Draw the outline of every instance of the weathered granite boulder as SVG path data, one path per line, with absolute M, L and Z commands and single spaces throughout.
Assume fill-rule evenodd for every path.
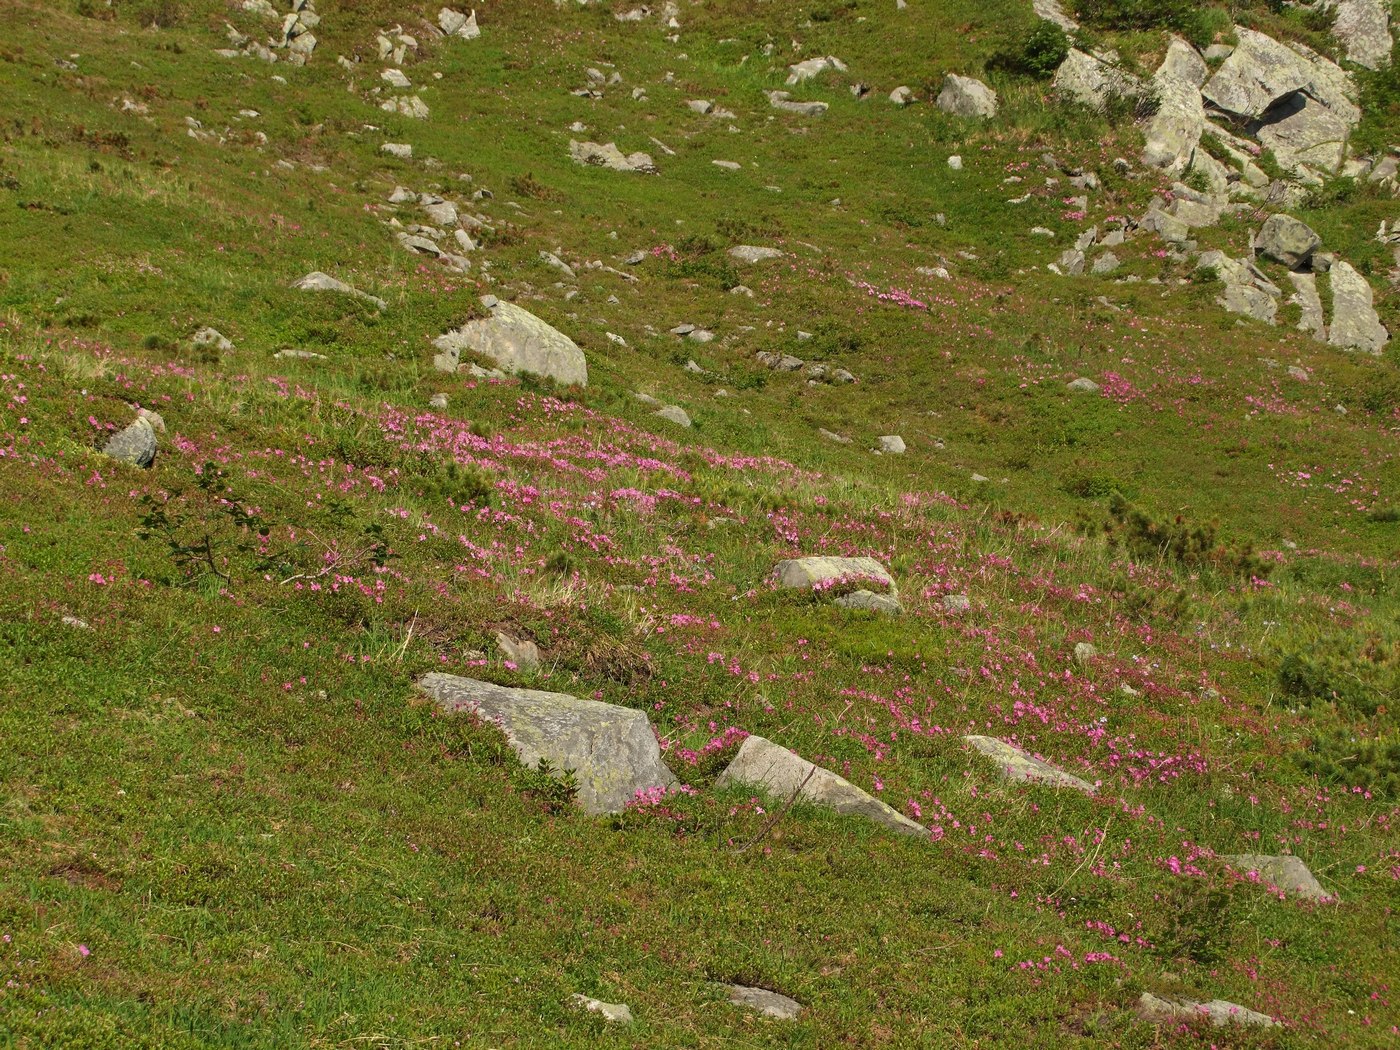
M 1206 63 L 1191 45 L 1179 37 L 1173 37 L 1164 59 L 1151 82 L 1158 100 L 1158 108 L 1146 125 L 1142 162 L 1174 173 L 1184 171 L 1192 164 L 1206 120 L 1200 89 L 1208 74 Z
M 938 108 L 949 114 L 965 118 L 990 118 L 996 115 L 999 102 L 994 91 L 979 80 L 949 73 L 936 100 Z
M 892 615 L 901 615 L 904 610 L 898 599 L 890 595 L 861 589 L 835 599 L 834 604 L 844 608 L 877 612 Z
M 868 591 L 873 585 L 893 594 L 897 591 L 892 575 L 877 561 L 869 557 L 855 557 L 812 556 L 780 561 L 772 570 L 779 586 L 784 588 L 810 590 L 840 589 L 843 585 L 859 583 Z
M 767 247 L 748 245 L 739 245 L 730 248 L 727 253 L 732 259 L 742 263 L 751 265 L 779 258 L 784 254 L 781 250 Z
M 1084 780 L 1032 756 L 1018 747 L 998 738 L 976 735 L 963 737 L 965 742 L 990 759 L 999 767 L 1006 780 L 1042 784 L 1054 787 L 1066 787 L 1091 795 L 1096 794 L 1096 787 Z
M 643 712 L 559 693 L 507 688 L 468 678 L 434 672 L 421 679 L 417 686 L 447 711 L 470 711 L 499 725 L 522 763 L 534 768 L 544 758 L 556 769 L 572 771 L 577 779 L 579 803 L 588 814 L 618 813 L 641 791 L 657 787 L 671 788 L 677 781 L 663 762 L 653 729 Z
M 583 352 L 570 338 L 521 307 L 489 297 L 482 298 L 490 310 L 487 317 L 475 319 L 435 339 L 433 345 L 439 352 L 435 358 L 435 365 L 442 371 L 456 371 L 462 351 L 473 351 L 489 358 L 507 373 L 543 376 L 565 385 L 587 386 L 587 367 Z
M 1282 213 L 1276 213 L 1268 217 L 1254 238 L 1254 248 L 1257 253 L 1281 263 L 1293 270 L 1307 269 L 1313 253 L 1322 244 L 1321 237 L 1301 220 Z
M 1334 347 L 1379 355 L 1389 339 L 1389 333 L 1382 324 L 1374 307 L 1372 290 L 1367 280 L 1348 263 L 1337 259 L 1332 265 L 1328 275 L 1331 289 L 1332 313 L 1327 342 Z
M 781 1020 L 791 1020 L 799 1016 L 803 1010 L 803 1006 L 795 1000 L 787 996 L 764 989 L 740 985 L 726 985 L 731 1004 L 757 1012 L 766 1017 Z
M 453 9 L 444 7 L 438 13 L 438 25 L 445 36 L 456 37 L 469 40 L 480 37 L 480 32 L 474 8 L 468 16 Z
M 348 284 L 319 271 L 314 271 L 294 282 L 292 287 L 299 290 L 319 292 L 330 292 L 347 295 L 368 303 L 381 310 L 387 306 L 384 300 L 354 288 Z
M 1056 71 L 1051 84 L 1053 90 L 1060 98 L 1080 103 L 1096 110 L 1102 110 L 1112 98 L 1134 96 L 1141 92 L 1143 83 L 1137 78 L 1094 56 L 1072 47 Z
M 1317 285 L 1316 275 L 1312 273 L 1302 273 L 1290 272 L 1288 278 L 1294 289 L 1294 293 L 1288 300 L 1300 308 L 1300 319 L 1296 329 L 1309 333 L 1316 341 L 1325 342 L 1327 337 L 1323 308 Z
M 1372 70 L 1378 70 L 1390 63 L 1393 40 L 1390 28 L 1390 3 L 1385 0 L 1338 0 L 1332 33 L 1344 46 L 1347 59 Z
M 102 448 L 103 453 L 112 458 L 144 469 L 152 466 L 157 450 L 156 427 L 150 417 L 141 413 L 135 421 L 111 437 Z
M 639 151 L 624 155 L 614 142 L 603 144 L 570 140 L 570 155 L 574 162 L 579 164 L 603 167 L 613 171 L 652 174 L 657 171 L 656 165 L 649 154 Z
M 729 765 L 715 782 L 719 788 L 735 783 L 762 790 L 780 799 L 798 798 L 845 815 L 863 817 L 901 834 L 927 835 L 925 828 L 832 772 L 814 765 L 790 751 L 761 737 L 749 736 Z
M 569 1004 L 574 1008 L 597 1014 L 609 1023 L 618 1024 L 632 1024 L 633 1016 L 628 1005 L 619 1003 L 608 1003 L 576 993 L 570 997 Z
M 1335 900 L 1335 895 L 1328 894 L 1301 859 L 1291 855 L 1232 855 L 1217 858 L 1242 874 L 1257 874 L 1260 881 L 1277 887 L 1291 897 L 1316 901 Z
M 1203 1002 L 1177 997 L 1159 996 L 1149 992 L 1143 992 L 1139 1000 L 1138 1012 L 1147 1020 L 1188 1021 L 1207 1018 L 1216 1028 L 1228 1025 L 1272 1027 L 1278 1024 L 1269 1016 L 1223 1000 L 1214 1000 Z

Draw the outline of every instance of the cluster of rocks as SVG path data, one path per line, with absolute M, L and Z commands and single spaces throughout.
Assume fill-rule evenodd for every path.
M 229 58 L 244 56 L 254 57 L 270 63 L 283 59 L 291 65 L 304 65 L 319 43 L 312 30 L 320 23 L 320 16 L 315 12 L 312 0 L 292 0 L 290 11 L 282 16 L 269 0 L 242 0 L 241 10 L 273 20 L 280 19 L 280 28 L 263 42 L 257 40 L 226 23 L 226 34 L 231 46 L 225 49 L 217 49 L 216 54 Z
M 570 140 L 569 146 L 570 157 L 576 164 L 602 167 L 612 171 L 650 174 L 654 174 L 658 171 L 654 161 L 649 154 L 639 151 L 624 155 L 614 141 L 604 144 L 588 141 Z
M 842 385 L 856 382 L 856 377 L 845 368 L 833 368 L 821 363 L 810 363 L 793 355 L 771 351 L 760 351 L 755 354 L 755 359 L 764 366 L 775 371 L 786 372 L 802 371 L 811 385 L 826 383 Z
M 471 269 L 472 263 L 466 256 L 479 248 L 473 233 L 493 232 L 494 226 L 484 218 L 467 210 L 465 206 L 435 193 L 417 192 L 398 185 L 387 199 L 395 206 L 415 205 L 430 222 L 404 222 L 394 215 L 385 222 L 393 230 L 398 241 L 405 250 L 437 260 L 455 272 L 464 273 Z M 474 195 L 475 201 L 485 200 L 486 191 L 478 190 Z

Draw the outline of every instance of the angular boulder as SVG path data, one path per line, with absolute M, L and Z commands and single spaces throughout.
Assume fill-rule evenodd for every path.
M 749 736 L 731 762 L 716 781 L 716 787 L 738 784 L 765 791 L 773 796 L 784 800 L 796 797 L 816 805 L 831 809 L 840 814 L 868 819 L 898 833 L 919 836 L 928 834 L 925 828 L 831 771 L 816 766 L 783 747 L 757 736 Z
M 1325 342 L 1327 337 L 1323 309 L 1316 281 L 1316 275 L 1311 273 L 1291 273 L 1287 276 L 1294 289 L 1294 293 L 1288 301 L 1298 306 L 1301 314 L 1297 329 L 1309 333 L 1316 341 Z
M 555 768 L 574 772 L 578 786 L 578 800 L 584 811 L 592 815 L 620 812 L 641 790 L 675 786 L 676 779 L 662 761 L 656 738 L 647 717 L 639 711 L 559 693 L 510 688 L 434 671 L 420 680 L 417 687 L 449 712 L 470 711 L 500 726 L 520 761 L 531 768 L 546 760 Z
M 764 989 L 740 985 L 727 985 L 726 989 L 731 1004 L 757 1012 L 766 1017 L 779 1020 L 791 1020 L 799 1016 L 803 1010 L 803 1006 L 795 1000 L 787 996 Z
M 1348 60 L 1372 70 L 1378 70 L 1390 64 L 1393 41 L 1390 26 L 1390 3 L 1386 0 L 1338 0 L 1335 7 L 1336 16 L 1332 29 L 1333 36 L 1342 43 Z
M 809 590 L 827 590 L 849 583 L 861 583 L 868 591 L 872 584 L 892 594 L 896 593 L 896 586 L 890 573 L 875 559 L 868 557 L 842 557 L 813 556 L 780 561 L 774 568 L 773 575 L 781 588 Z
M 468 40 L 478 38 L 480 33 L 474 8 L 468 16 L 453 9 L 444 7 L 438 13 L 438 25 L 445 36 L 453 36 Z
M 140 468 L 148 468 L 153 464 L 157 449 L 156 429 L 151 420 L 144 415 L 140 415 L 134 422 L 111 437 L 104 445 L 102 451 L 107 456 Z
M 1228 1025 L 1270 1027 L 1276 1026 L 1277 1022 L 1269 1016 L 1223 1000 L 1201 1002 L 1180 997 L 1159 996 L 1149 992 L 1143 992 L 1139 1000 L 1138 1011 L 1146 1020 L 1186 1021 L 1208 1019 L 1216 1028 Z
M 1071 48 L 1055 73 L 1051 86 L 1058 97 L 1085 105 L 1095 110 L 1102 110 L 1112 98 L 1132 96 L 1141 92 L 1142 84 L 1137 78 L 1079 49 Z
M 1095 786 L 1029 754 L 1020 748 L 998 738 L 976 735 L 970 735 L 963 738 L 966 743 L 991 760 L 999 767 L 1004 778 L 1011 781 L 1041 784 L 1057 788 L 1066 787 L 1091 796 L 1098 790 Z
M 998 107 L 998 100 L 994 91 L 979 80 L 954 74 L 948 74 L 936 101 L 938 108 L 949 114 L 968 119 L 995 117 Z
M 1328 275 L 1331 289 L 1332 313 L 1327 342 L 1334 347 L 1379 355 L 1389 339 L 1388 331 L 1381 323 L 1374 307 L 1372 290 L 1367 280 L 1348 263 L 1338 260 L 1333 263 Z
M 456 371 L 462 351 L 473 351 L 489 358 L 507 373 L 543 376 L 565 385 L 587 386 L 587 367 L 583 351 L 567 336 L 523 308 L 485 296 L 489 312 L 487 317 L 475 319 L 435 339 L 432 345 L 439 351 L 434 363 L 442 371 Z
M 790 74 L 785 83 L 790 87 L 817 76 L 826 71 L 832 69 L 842 72 L 847 71 L 847 65 L 833 56 L 824 56 L 806 60 L 789 66 Z
M 649 154 L 639 151 L 624 155 L 614 142 L 603 144 L 570 140 L 570 156 L 574 162 L 582 165 L 599 166 L 614 171 L 653 174 L 657 171 L 655 163 Z
M 1307 268 L 1313 253 L 1322 243 L 1320 236 L 1302 221 L 1286 214 L 1276 213 L 1268 217 L 1254 238 L 1255 252 L 1285 265 L 1291 270 L 1299 270 Z
M 1208 74 L 1206 63 L 1191 45 L 1179 37 L 1173 37 L 1164 59 L 1151 82 L 1158 100 L 1158 108 L 1145 127 L 1145 143 L 1142 159 L 1144 163 L 1174 173 L 1186 170 L 1192 164 L 1206 120 L 1200 89 Z
M 1318 901 L 1336 900 L 1335 896 L 1326 891 L 1313 875 L 1301 858 L 1290 855 L 1232 855 L 1217 858 L 1235 870 L 1245 875 L 1256 874 L 1260 881 L 1277 887 L 1290 897 Z

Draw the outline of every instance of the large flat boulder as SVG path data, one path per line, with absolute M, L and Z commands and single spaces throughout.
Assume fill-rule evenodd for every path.
M 871 557 L 841 557 L 813 556 L 781 561 L 774 566 L 773 574 L 779 586 L 784 588 L 811 590 L 839 588 L 844 584 L 859 584 L 861 589 L 870 590 L 873 586 L 892 593 L 896 590 L 893 578 L 885 567 Z
M 1288 855 L 1250 855 L 1219 856 L 1220 860 L 1242 874 L 1255 874 L 1260 881 L 1277 887 L 1290 897 L 1317 901 L 1336 900 L 1335 896 L 1326 891 L 1299 857 Z
M 1145 991 L 1139 999 L 1138 1011 L 1146 1020 L 1189 1021 L 1207 1019 L 1215 1028 L 1229 1025 L 1246 1026 L 1273 1027 L 1278 1024 L 1272 1017 L 1230 1002 L 1218 999 L 1204 1002 L 1173 996 L 1161 996 Z
M 1348 263 L 1339 260 L 1334 262 L 1328 274 L 1332 300 L 1332 314 L 1328 334 L 1328 344 L 1339 348 L 1379 355 L 1389 339 L 1389 333 L 1380 321 L 1374 306 L 1372 289 L 1366 279 Z
M 436 672 L 422 678 L 417 687 L 448 711 L 470 711 L 500 726 L 520 761 L 533 768 L 543 759 L 556 769 L 572 771 L 578 781 L 578 802 L 588 814 L 618 813 L 643 790 L 676 785 L 675 777 L 661 760 L 660 750 L 648 718 L 639 711 L 559 693 L 508 688 L 472 679 Z
M 717 787 L 738 784 L 765 791 L 784 800 L 796 797 L 844 815 L 863 817 L 901 834 L 926 835 L 927 829 L 834 773 L 805 760 L 788 750 L 761 737 L 750 735 L 716 782 Z
M 964 741 L 996 764 L 1005 779 L 1018 782 L 1041 784 L 1058 788 L 1065 787 L 1090 795 L 1095 794 L 1097 790 L 1095 786 L 1029 754 L 1020 748 L 998 738 L 976 735 L 964 736 Z
M 1113 97 L 1137 95 L 1143 87 L 1137 78 L 1079 49 L 1071 48 L 1058 68 L 1052 80 L 1052 88 L 1060 98 L 1080 103 L 1096 110 L 1102 110 Z
M 439 351 L 434 362 L 441 371 L 456 371 L 462 351 L 473 351 L 489 358 L 507 373 L 543 376 L 565 385 L 587 386 L 587 368 L 584 353 L 572 339 L 521 307 L 484 296 L 489 313 L 487 317 L 475 319 L 435 339 L 432 346 Z

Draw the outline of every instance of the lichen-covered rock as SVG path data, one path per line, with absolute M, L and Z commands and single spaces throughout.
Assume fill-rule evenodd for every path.
M 1256 252 L 1283 264 L 1294 270 L 1306 268 L 1314 251 L 1322 244 L 1321 237 L 1301 220 L 1282 213 L 1276 213 L 1268 217 L 1254 238 L 1254 247 Z
M 890 595 L 873 592 L 865 589 L 860 589 L 836 599 L 834 604 L 844 608 L 877 612 L 892 615 L 901 615 L 904 610 L 898 599 Z
M 1065 787 L 1091 795 L 1096 793 L 1096 787 L 1084 780 L 1032 756 L 1020 748 L 998 738 L 978 735 L 964 736 L 964 741 L 996 764 L 1006 779 L 1013 781 L 1042 784 L 1054 787 Z
M 387 305 L 384 300 L 356 289 L 346 283 L 319 271 L 315 271 L 294 282 L 293 287 L 300 290 L 320 292 L 330 292 L 347 295 L 370 304 L 381 310 Z
M 421 678 L 418 687 L 448 711 L 470 711 L 499 725 L 521 762 L 534 768 L 543 759 L 556 769 L 574 772 L 578 786 L 578 802 L 588 814 L 619 813 L 639 792 L 658 787 L 671 788 L 677 781 L 662 761 L 656 737 L 646 716 L 639 711 L 559 693 L 507 688 L 482 681 L 436 672 Z
M 1312 273 L 1291 273 L 1287 276 L 1294 289 L 1294 293 L 1288 300 L 1300 308 L 1300 319 L 1296 329 L 1310 333 L 1314 339 L 1320 342 L 1325 342 L 1327 337 L 1322 302 L 1317 288 L 1316 275 Z
M 949 114 L 965 118 L 991 118 L 997 114 L 998 100 L 995 92 L 980 80 L 949 73 L 936 100 L 938 108 Z
M 1216 1028 L 1228 1025 L 1272 1027 L 1278 1023 L 1269 1016 L 1223 1000 L 1214 1000 L 1203 1002 L 1177 997 L 1159 996 L 1149 992 L 1143 992 L 1139 1000 L 1138 1012 L 1148 1020 L 1190 1021 L 1200 1019 L 1208 1019 Z
M 784 254 L 781 250 L 767 247 L 748 245 L 738 245 L 729 249 L 727 254 L 733 259 L 739 262 L 751 265 L 779 258 Z
M 749 736 L 716 783 L 719 788 L 735 783 L 766 791 L 775 797 L 784 800 L 796 797 L 844 815 L 857 816 L 873 821 L 901 834 L 926 835 L 925 828 L 829 770 L 816 766 L 788 750 L 761 737 Z
M 1052 80 L 1052 88 L 1060 98 L 1080 103 L 1096 110 L 1102 110 L 1114 97 L 1128 97 L 1138 94 L 1142 88 L 1141 80 L 1079 49 L 1071 48 L 1058 68 Z
M 1348 263 L 1338 260 L 1331 267 L 1329 274 L 1332 302 L 1332 314 L 1328 334 L 1328 344 L 1339 348 L 1379 355 L 1389 339 L 1389 333 L 1382 324 L 1374 307 L 1372 290 L 1367 280 Z
M 1204 61 L 1190 44 L 1175 36 L 1170 43 L 1165 58 L 1153 77 L 1152 84 L 1159 105 L 1145 128 L 1145 145 L 1142 157 L 1144 163 L 1175 173 L 1186 170 L 1192 164 L 1206 120 L 1200 89 L 1209 73 Z
M 105 455 L 120 461 L 142 468 L 148 468 L 153 464 L 157 449 L 156 429 L 151 420 L 142 414 L 131 424 L 111 437 L 102 448 Z
M 782 588 L 810 590 L 828 590 L 844 584 L 858 583 L 868 590 L 874 585 L 890 593 L 896 593 L 894 580 L 888 571 L 875 559 L 868 557 L 853 557 L 812 556 L 781 561 L 772 570 L 777 583 Z
M 1393 40 L 1390 28 L 1390 3 L 1386 0 L 1338 0 L 1332 34 L 1344 45 L 1347 59 L 1372 70 L 1379 70 L 1390 63 Z
M 569 1004 L 575 1008 L 597 1014 L 609 1023 L 618 1024 L 630 1024 L 633 1020 L 633 1016 L 628 1005 L 619 1003 L 608 1003 L 576 993 L 570 997 Z
M 775 90 L 766 93 L 772 108 L 802 116 L 821 116 L 829 109 L 828 103 L 821 101 L 813 101 L 801 102 L 791 99 L 789 92 Z
M 587 368 L 584 353 L 570 338 L 523 308 L 487 297 L 489 316 L 472 320 L 434 340 L 433 345 L 439 352 L 434 361 L 438 368 L 445 371 L 456 371 L 462 351 L 473 351 L 489 358 L 507 373 L 539 375 L 566 385 L 587 386 Z
M 799 1016 L 803 1010 L 803 1006 L 795 1000 L 787 996 L 764 989 L 740 985 L 727 985 L 730 1004 L 755 1011 L 769 1018 L 781 1020 L 791 1020 Z
M 612 171 L 652 174 L 658 170 L 650 154 L 639 151 L 624 155 L 614 142 L 603 144 L 570 140 L 570 156 L 574 162 L 583 165 L 600 166 Z
M 1278 888 L 1291 897 L 1316 901 L 1335 900 L 1335 896 L 1328 893 L 1316 879 L 1301 858 L 1291 855 L 1231 855 L 1217 858 L 1242 874 L 1257 876 L 1258 880 Z

